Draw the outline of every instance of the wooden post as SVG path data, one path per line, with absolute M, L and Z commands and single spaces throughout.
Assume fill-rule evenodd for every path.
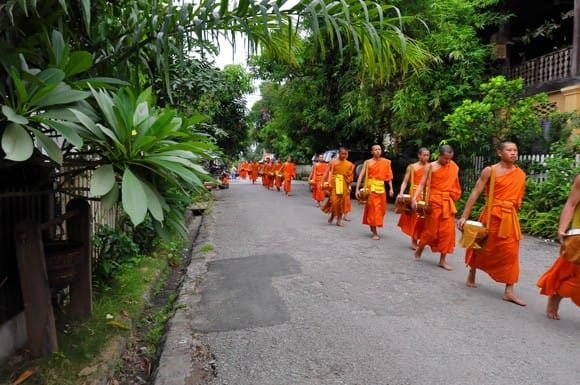
M 29 348 L 34 356 L 46 356 L 58 351 L 58 346 L 53 309 L 51 302 L 51 294 L 48 281 L 40 224 L 20 222 L 15 229 L 15 245 L 22 295 L 23 297 Z
M 90 213 L 90 206 L 88 202 L 82 199 L 76 198 L 70 201 L 66 206 L 66 212 L 77 211 L 77 215 L 75 215 L 66 220 L 66 226 L 67 238 L 72 241 L 77 241 L 82 243 L 81 259 L 75 279 L 70 285 L 70 294 L 71 304 L 70 311 L 72 317 L 81 318 L 88 316 L 92 313 L 92 280 L 91 257 Z
M 580 0 L 574 0 L 574 10 L 573 31 L 572 52 L 570 73 L 571 77 L 575 77 L 580 75 Z

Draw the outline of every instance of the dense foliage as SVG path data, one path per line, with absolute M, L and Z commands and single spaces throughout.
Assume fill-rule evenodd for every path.
M 498 1 L 429 0 L 425 1 L 392 1 L 405 16 L 401 21 L 401 28 L 430 53 L 423 57 L 422 64 L 405 71 L 395 65 L 388 80 L 381 81 L 375 77 L 365 76 L 362 63 L 347 50 L 335 55 L 319 56 L 314 48 L 303 50 L 299 68 L 293 68 L 271 61 L 267 52 L 254 62 L 254 70 L 269 81 L 262 89 L 263 100 L 255 105 L 254 116 L 259 124 L 254 137 L 269 143 L 275 138 L 282 139 L 272 145 L 292 151 L 317 152 L 343 144 L 351 148 L 366 148 L 372 142 L 386 142 L 392 152 L 414 156 L 417 146 L 436 145 L 445 135 L 444 117 L 465 98 L 476 96 L 489 64 L 490 50 L 477 35 L 478 30 L 499 20 L 501 16 L 487 10 Z M 414 56 L 414 51 L 408 51 L 400 60 Z M 263 110 L 267 112 L 268 122 L 262 120 Z M 310 41 L 306 40 L 304 46 L 308 48 Z

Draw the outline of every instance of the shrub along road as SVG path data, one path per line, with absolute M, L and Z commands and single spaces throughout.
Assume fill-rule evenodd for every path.
M 421 261 L 414 261 L 409 239 L 400 232 L 390 205 L 379 241 L 373 241 L 368 227 L 361 224 L 362 208 L 353 202 L 352 220 L 343 228 L 327 224 L 327 216 L 317 209 L 305 183 L 294 182 L 292 195 L 287 198 L 281 193 L 242 181 L 233 181 L 229 190 L 216 191 L 214 207 L 204 216 L 193 258 L 178 301 L 182 305 L 171 323 L 155 381 L 157 385 L 207 384 L 216 385 L 288 385 L 333 384 L 366 385 L 483 384 L 492 385 L 577 383 L 580 373 L 577 358 L 580 346 L 580 310 L 566 299 L 560 309 L 561 321 L 548 320 L 544 314 L 546 298 L 539 295 L 534 282 L 557 256 L 559 245 L 527 236 L 521 244 L 521 274 L 515 292 L 529 304 L 523 308 L 501 300 L 504 285 L 492 281 L 485 273 L 478 272 L 478 289 L 465 287 L 466 269 L 463 263 L 464 250 L 459 248 L 447 259 L 456 269 L 449 272 L 437 267 L 438 256 L 426 248 Z

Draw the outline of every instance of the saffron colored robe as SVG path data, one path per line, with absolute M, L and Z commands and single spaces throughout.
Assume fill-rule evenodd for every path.
M 465 260 L 466 265 L 486 272 L 494 281 L 507 284 L 513 284 L 517 282 L 519 277 L 519 242 L 522 238 L 517 211 L 521 204 L 524 195 L 526 179 L 526 174 L 517 166 L 515 169 L 501 176 L 496 176 L 491 219 L 491 224 L 487 225 L 489 232 L 485 247 L 477 252 L 472 249 L 466 249 Z M 484 224 L 487 219 L 487 204 L 478 219 Z M 486 196 L 489 196 L 489 182 L 486 188 Z
M 274 175 L 274 184 L 278 191 L 280 191 L 282 185 L 283 175 L 280 175 L 283 173 L 284 165 L 285 164 L 279 163 L 275 163 L 273 167 Z
M 456 238 L 455 227 L 455 215 L 457 212 L 454 202 L 460 198 L 462 192 L 458 176 L 459 172 L 459 168 L 455 162 L 451 161 L 431 174 L 431 181 L 429 198 L 429 202 L 431 206 L 431 213 L 425 215 L 424 229 L 420 238 L 420 246 L 430 246 L 432 252 L 437 252 L 445 254 L 452 253 L 455 247 Z
M 569 298 L 578 306 L 580 306 L 580 265 L 565 260 L 559 256 L 554 263 L 540 278 L 537 282 L 537 286 L 541 288 L 540 294 L 549 296 L 557 294 L 565 298 Z M 576 206 L 572 222 L 572 228 L 580 228 L 580 204 Z
M 239 172 L 241 180 L 242 179 L 246 179 L 248 176 L 249 167 L 249 163 L 245 161 L 241 162 L 241 163 L 239 167 Z
M 393 175 L 391 165 L 391 161 L 385 158 L 379 158 L 374 164 L 370 165 L 370 159 L 365 162 L 368 172 L 365 188 L 370 190 L 368 201 L 364 208 L 362 223 L 372 226 L 382 227 L 387 208 L 387 202 L 386 195 L 387 189 L 384 183 L 393 179 Z M 366 172 L 364 169 L 362 172 Z
M 329 183 L 330 192 L 328 199 L 321 209 L 325 213 L 335 216 L 343 215 L 346 211 L 346 197 L 348 194 L 348 187 L 352 182 L 354 170 L 354 164 L 347 160 L 346 160 L 335 163 Z M 341 193 L 337 193 L 337 182 L 341 184 L 338 189 Z
M 320 188 L 320 184 L 325 171 L 328 167 L 327 163 L 321 162 L 317 162 L 313 167 L 311 175 L 311 180 L 314 182 L 313 186 L 312 197 L 315 201 L 320 202 L 324 201 L 325 195 L 325 191 Z
M 285 162 L 282 169 L 283 173 L 284 188 L 284 192 L 287 193 L 291 192 L 291 182 L 292 178 L 296 178 L 296 167 L 294 163 L 292 162 Z
M 405 213 L 400 214 L 399 220 L 397 225 L 400 227 L 403 233 L 410 236 L 413 240 L 417 240 L 421 238 L 421 234 L 424 226 L 424 218 L 420 217 L 416 212 Z M 425 170 L 424 166 L 413 169 L 413 180 L 409 180 L 409 194 L 412 198 L 416 190 L 417 182 L 420 182 Z M 410 167 L 414 167 L 411 164 Z
M 267 163 L 265 162 L 263 166 L 262 173 L 262 183 L 264 187 L 269 188 L 270 182 L 270 178 L 271 166 L 269 162 Z
M 258 177 L 259 173 L 259 163 L 255 162 L 251 164 L 251 169 L 250 178 L 253 184 L 255 183 Z

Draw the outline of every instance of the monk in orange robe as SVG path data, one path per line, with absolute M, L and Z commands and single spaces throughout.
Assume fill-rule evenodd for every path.
M 526 174 L 515 163 L 518 156 L 517 144 L 506 141 L 499 144 L 498 148 L 499 162 L 490 167 L 485 167 L 482 171 L 479 178 L 466 203 L 464 211 L 458 222 L 459 229 L 463 231 L 463 225 L 469 218 L 471 211 L 479 196 L 485 189 L 487 198 L 489 198 L 491 173 L 493 167 L 495 174 L 495 180 L 490 223 L 486 225 L 488 232 L 487 240 L 484 248 L 480 250 L 466 249 L 465 262 L 469 269 L 466 285 L 470 287 L 477 287 L 475 281 L 477 268 L 484 271 L 495 281 L 505 284 L 503 299 L 521 306 L 526 306 L 525 301 L 521 300 L 514 292 L 514 286 L 519 277 L 519 242 L 522 238 L 517 211 L 521 205 L 525 190 Z M 487 219 L 487 204 L 477 221 L 484 223 Z
M 250 175 L 250 179 L 254 185 L 259 175 L 260 164 L 256 161 L 255 160 L 251 162 L 250 169 L 251 170 Z
M 275 169 L 274 159 L 270 159 L 269 166 L 268 179 L 268 183 L 267 188 L 270 190 L 274 188 L 275 178 Z
M 283 173 L 284 189 L 285 196 L 288 196 L 291 191 L 291 180 L 296 177 L 296 165 L 292 161 L 291 156 L 288 156 L 286 161 L 283 165 L 282 171 Z
M 279 158 L 273 166 L 274 184 L 275 188 L 276 187 L 277 191 L 280 191 L 282 186 L 283 177 L 283 173 L 284 163 L 283 165 Z
M 263 164 L 262 173 L 262 183 L 264 187 L 269 189 L 270 183 L 270 159 L 266 158 Z
M 322 178 L 328 166 L 324 161 L 323 155 L 319 154 L 315 165 L 313 165 L 312 170 L 309 176 L 309 183 L 312 184 L 313 189 L 312 192 L 312 197 L 317 203 L 317 207 L 320 207 L 321 203 L 325 197 L 325 191 L 321 188 L 321 184 Z
M 366 161 L 357 181 L 355 194 L 358 200 L 360 196 L 360 190 L 361 182 L 370 192 L 369 198 L 364 208 L 362 223 L 369 225 L 372 235 L 372 240 L 380 240 L 377 230 L 378 227 L 383 227 L 383 223 L 387 208 L 387 203 L 385 185 L 386 181 L 390 187 L 389 196 L 394 197 L 394 192 L 392 183 L 393 175 L 390 160 L 381 157 L 382 149 L 380 145 L 376 144 L 371 147 L 372 158 Z
M 341 147 L 338 152 L 338 158 L 330 161 L 328 168 L 323 176 L 320 187 L 322 189 L 322 184 L 326 181 L 328 182 L 330 191 L 328 199 L 325 204 L 321 209 L 325 213 L 330 214 L 330 218 L 327 220 L 330 225 L 336 216 L 337 220 L 336 226 L 344 226 L 341 219 L 346 211 L 346 194 L 348 194 L 348 187 L 352 182 L 354 171 L 354 164 L 347 160 L 348 149 Z
M 397 196 L 397 200 L 404 201 L 404 193 L 409 182 L 409 195 L 412 196 L 416 190 L 417 185 L 423 176 L 425 169 L 429 162 L 430 152 L 427 148 L 423 147 L 418 150 L 418 161 L 408 166 L 403 180 L 401 184 L 399 196 Z M 397 224 L 403 232 L 411 237 L 411 248 L 415 251 L 418 247 L 418 241 L 424 226 L 424 218 L 414 211 L 410 211 L 401 213 Z
M 461 196 L 462 191 L 459 181 L 459 166 L 452 160 L 454 153 L 453 148 L 448 145 L 442 145 L 439 149 L 438 159 L 428 165 L 414 194 L 411 199 L 412 208 L 417 211 L 419 198 L 425 190 L 425 196 L 430 208 L 425 214 L 425 222 L 419 245 L 415 252 L 415 258 L 420 259 L 425 246 L 430 246 L 432 252 L 440 252 L 440 257 L 438 265 L 446 270 L 454 270 L 446 261 L 446 255 L 454 251 L 456 238 L 455 227 L 455 215 L 457 211 L 455 203 Z
M 538 280 L 537 284 L 541 289 L 540 293 L 549 296 L 547 304 L 546 313 L 547 317 L 552 319 L 559 320 L 560 318 L 558 311 L 562 298 L 569 298 L 578 306 L 580 306 L 580 264 L 576 264 L 565 260 L 560 256 L 548 270 Z M 571 221 L 572 223 L 572 229 L 580 229 L 580 173 L 575 178 L 568 198 L 561 213 L 559 223 L 558 234 L 561 244 L 568 235 L 566 231 Z
M 249 167 L 248 162 L 244 160 L 244 161 L 241 162 L 239 166 L 239 174 L 241 179 L 245 179 L 248 177 L 248 173 Z

